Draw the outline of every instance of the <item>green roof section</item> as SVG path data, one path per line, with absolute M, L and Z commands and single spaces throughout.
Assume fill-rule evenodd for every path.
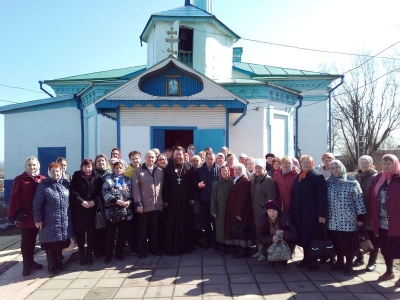
M 308 77 L 306 76 L 313 77 L 337 77 L 340 75 L 334 75 L 327 73 L 309 71 L 279 67 L 264 65 L 255 64 L 242 62 L 233 62 L 233 69 L 240 72 L 244 73 L 252 77 L 281 77 L 298 76 L 303 77 L 301 76 Z
M 127 75 L 133 75 L 140 71 L 144 71 L 147 67 L 146 65 L 137 66 L 117 69 L 84 74 L 54 79 L 52 80 L 46 80 L 45 83 L 55 82 L 62 81 L 102 81 L 106 80 L 125 79 L 131 77 Z

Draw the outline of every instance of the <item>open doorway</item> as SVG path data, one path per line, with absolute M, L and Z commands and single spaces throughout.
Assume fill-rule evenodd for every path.
M 188 144 L 193 144 L 193 130 L 165 130 L 165 148 L 169 148 L 172 149 L 172 147 L 177 146 L 181 146 L 186 149 L 190 145 Z

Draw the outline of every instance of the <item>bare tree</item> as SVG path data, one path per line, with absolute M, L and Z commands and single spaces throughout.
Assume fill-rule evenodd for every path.
M 335 146 L 335 151 L 339 151 L 345 153 L 349 156 L 349 162 L 356 166 L 358 161 L 358 157 L 365 154 L 373 156 L 393 131 L 400 128 L 400 116 L 399 77 L 400 72 L 395 70 L 399 67 L 397 60 L 388 60 L 380 64 L 374 59 L 368 61 L 368 57 L 362 55 L 353 61 L 352 71 L 346 74 L 344 83 L 333 93 L 333 131 Z

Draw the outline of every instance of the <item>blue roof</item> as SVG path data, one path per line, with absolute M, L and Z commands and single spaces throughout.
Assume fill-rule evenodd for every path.
M 157 13 L 151 15 L 143 31 L 140 36 L 141 41 L 147 41 L 147 34 L 149 30 L 152 26 L 150 25 L 155 21 L 174 21 L 178 20 L 203 21 L 207 21 L 212 23 L 224 31 L 228 35 L 236 39 L 240 39 L 240 37 L 224 24 L 219 20 L 217 19 L 215 15 L 209 13 L 195 6 L 188 4 L 188 5 Z
M 73 100 L 74 99 L 73 95 L 68 95 L 66 96 L 61 96 L 52 98 L 48 98 L 30 101 L 25 102 L 3 106 L 0 107 L 0 113 L 3 114 L 8 112 L 11 111 L 37 106 L 42 105 L 52 104 L 69 100 Z

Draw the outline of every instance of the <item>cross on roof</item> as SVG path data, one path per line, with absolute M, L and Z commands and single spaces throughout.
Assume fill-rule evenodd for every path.
M 177 51 L 174 51 L 173 45 L 175 42 L 179 42 L 179 38 L 174 39 L 174 34 L 177 34 L 178 32 L 173 30 L 175 29 L 172 27 L 171 26 L 170 31 L 167 31 L 167 34 L 171 36 L 170 37 L 165 39 L 165 41 L 171 44 L 171 48 L 168 48 L 167 51 L 171 53 L 169 56 L 169 57 L 174 58 L 176 58 Z

